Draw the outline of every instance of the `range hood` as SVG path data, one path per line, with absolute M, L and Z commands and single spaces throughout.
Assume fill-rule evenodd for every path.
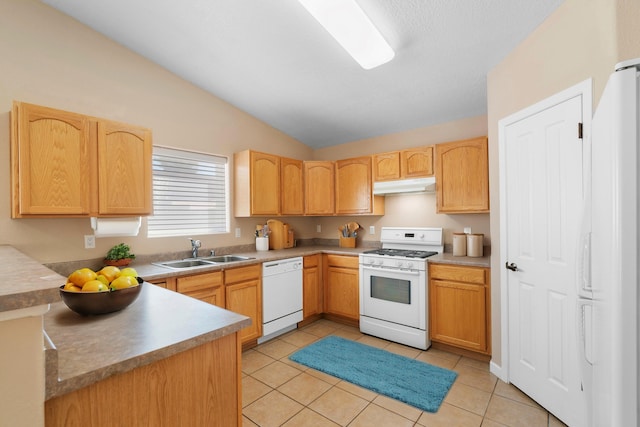
M 435 177 L 426 177 L 424 178 L 408 179 L 402 180 L 378 182 L 374 182 L 373 189 L 373 194 L 376 195 L 397 194 L 408 193 L 417 193 L 424 192 L 431 193 L 435 192 Z

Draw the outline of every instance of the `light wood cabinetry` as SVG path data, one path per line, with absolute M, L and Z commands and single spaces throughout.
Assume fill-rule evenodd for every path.
M 401 153 L 401 178 L 412 178 L 430 176 L 434 175 L 433 164 L 433 147 L 431 146 L 402 150 Z
M 359 268 L 357 256 L 351 256 L 328 254 L 324 254 L 323 259 L 324 299 L 324 310 L 326 314 L 339 316 L 343 318 L 358 322 L 359 320 Z
M 251 265 L 252 266 L 241 267 L 225 270 L 225 296 L 226 308 L 231 311 L 250 317 L 252 321 L 251 325 L 245 328 L 240 331 L 240 338 L 243 344 L 251 341 L 256 340 L 262 336 L 262 301 L 261 278 L 261 264 Z
M 176 283 L 177 281 L 175 277 L 167 277 L 167 278 L 148 280 L 148 282 L 160 287 L 170 290 L 175 291 L 177 291 L 177 285 Z
M 11 163 L 12 217 L 69 217 L 135 215 L 149 215 L 152 210 L 152 149 L 151 132 L 147 129 L 26 103 L 14 102 L 11 118 Z
M 232 334 L 211 342 L 179 353 L 157 362 L 139 367 L 125 373 L 115 375 L 88 386 L 61 396 L 45 401 L 45 426 L 176 426 L 180 425 L 229 427 L 241 425 L 241 354 L 236 334 Z
M 377 182 L 382 181 L 389 181 L 430 176 L 434 175 L 433 166 L 433 146 L 427 146 L 397 151 L 375 154 L 372 156 L 373 168 L 373 180 Z
M 299 160 L 287 158 L 280 158 L 281 181 L 281 215 L 304 215 L 304 181 L 303 162 Z
M 178 277 L 176 281 L 176 288 L 178 292 L 220 307 L 225 309 L 225 295 L 223 271 L 217 271 L 215 272 L 207 273 L 181 277 Z
M 244 217 L 266 215 L 280 215 L 280 158 L 274 155 L 248 150 L 234 154 L 234 191 L 235 195 L 234 204 L 235 217 Z
M 365 214 L 384 215 L 384 197 L 373 197 L 371 161 L 371 156 L 360 157 L 336 161 L 335 180 L 335 210 L 337 215 L 360 215 Z
M 103 214 L 124 215 L 139 215 L 143 213 L 148 214 L 152 213 L 152 153 L 151 134 L 149 130 L 111 121 L 101 120 L 98 124 L 98 165 L 99 213 Z M 147 164 L 149 167 L 140 167 Z
M 486 268 L 429 263 L 429 305 L 430 339 L 434 341 L 485 354 L 490 354 L 490 297 L 490 270 Z
M 327 161 L 304 161 L 304 168 L 305 198 L 305 215 L 333 215 L 335 211 L 334 173 L 335 167 L 333 162 Z
M 489 182 L 487 137 L 482 137 L 473 139 L 439 144 L 435 146 L 436 165 L 437 213 L 484 213 L 489 212 Z
M 317 254 L 303 257 L 303 319 L 306 320 L 314 316 L 320 315 L 323 311 L 322 300 L 322 277 L 321 273 L 322 269 L 321 254 Z

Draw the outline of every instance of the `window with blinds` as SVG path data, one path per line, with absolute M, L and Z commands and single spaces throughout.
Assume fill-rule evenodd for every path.
M 147 219 L 149 237 L 185 236 L 205 234 L 225 233 L 229 232 L 228 167 L 228 159 L 225 157 L 161 147 L 153 147 L 153 200 L 154 214 Z

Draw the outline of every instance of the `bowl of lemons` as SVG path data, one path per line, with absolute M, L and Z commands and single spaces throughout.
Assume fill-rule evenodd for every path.
M 113 266 L 105 266 L 101 270 L 95 271 L 89 268 L 83 268 L 76 270 L 67 277 L 67 282 L 60 287 L 60 294 L 63 301 L 71 310 L 82 315 L 95 315 L 111 313 L 124 309 L 136 300 L 141 291 L 143 280 L 137 276 L 135 269 L 128 267 L 123 269 Z

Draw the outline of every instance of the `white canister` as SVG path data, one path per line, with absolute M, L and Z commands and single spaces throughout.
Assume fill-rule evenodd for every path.
M 467 257 L 483 257 L 483 240 L 484 234 L 467 234 Z
M 269 238 L 268 236 L 266 237 L 256 237 L 256 250 L 259 251 L 268 251 L 269 249 Z
M 467 256 L 467 235 L 464 233 L 453 233 L 453 256 Z

